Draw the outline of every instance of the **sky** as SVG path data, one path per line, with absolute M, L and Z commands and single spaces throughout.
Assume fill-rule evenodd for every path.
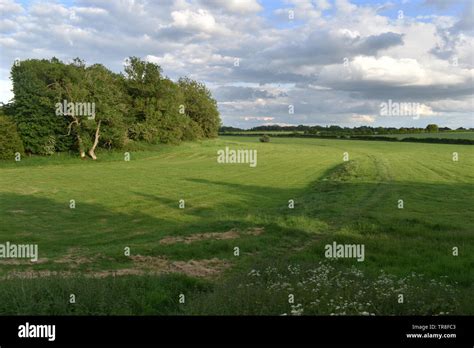
M 137 56 L 161 66 L 165 75 L 173 79 L 185 76 L 204 82 L 209 88 L 217 101 L 223 124 L 243 128 L 272 124 L 289 125 L 314 125 L 424 127 L 430 123 L 451 127 L 474 127 L 473 77 L 474 73 L 474 0 L 391 0 L 387 1 L 333 0 L 80 0 L 55 1 L 0 0 L 0 103 L 13 99 L 10 70 L 15 59 L 50 58 L 54 56 L 66 62 L 76 57 L 84 59 L 88 64 L 100 63 L 119 73 L 127 56 Z M 380 112 L 389 102 L 395 104 L 416 105 L 417 114 L 401 115 Z

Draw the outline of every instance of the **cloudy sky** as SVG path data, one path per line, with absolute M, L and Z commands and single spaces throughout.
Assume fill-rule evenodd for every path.
M 474 127 L 473 105 L 474 39 L 474 0 L 383 0 L 368 1 L 330 0 L 86 0 L 42 1 L 0 0 L 0 101 L 6 102 L 12 98 L 9 71 L 15 59 L 58 57 L 66 61 L 78 56 L 90 63 L 101 63 L 116 72 L 122 71 L 124 59 L 129 56 L 138 56 L 161 65 L 166 75 L 173 79 L 186 76 L 205 82 L 216 97 L 224 125 L 248 128 L 263 124 L 309 124 L 355 126 L 425 126 L 430 123 L 453 127 Z M 381 115 L 381 103 L 390 101 L 398 103 L 417 103 L 420 117 Z

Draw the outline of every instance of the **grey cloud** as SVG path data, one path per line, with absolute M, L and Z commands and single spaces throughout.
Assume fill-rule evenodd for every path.
M 329 85 L 334 89 L 340 91 L 352 92 L 356 96 L 362 99 L 383 99 L 396 98 L 411 101 L 421 100 L 425 101 L 451 98 L 457 96 L 462 96 L 469 95 L 474 93 L 474 86 L 471 81 L 456 85 L 452 85 L 448 88 L 442 85 L 436 86 L 431 85 L 423 86 L 401 86 L 393 85 L 380 81 L 345 81 L 331 82 Z
M 468 2 L 464 8 L 459 21 L 453 26 L 452 30 L 456 32 L 460 31 L 471 32 L 471 34 L 474 30 L 474 2 L 470 1 L 468 1 Z
M 253 88 L 251 87 L 227 86 L 221 86 L 214 90 L 214 96 L 220 101 L 226 101 L 249 100 L 253 100 L 258 98 L 265 99 L 274 99 L 280 97 L 284 97 L 287 95 L 282 92 L 276 93 L 278 94 L 273 94 L 264 89 Z
M 245 14 L 259 12 L 262 8 L 258 1 L 254 0 L 255 1 L 247 0 L 248 1 L 240 0 L 199 0 L 199 4 L 203 5 L 208 8 L 221 11 L 228 13 L 236 13 Z
M 403 44 L 402 35 L 390 32 L 375 35 L 365 38 L 357 37 L 353 38 L 345 36 L 336 36 L 328 32 L 322 32 L 318 31 L 310 34 L 306 39 L 297 41 L 287 39 L 289 43 L 275 46 L 261 52 L 263 59 L 268 61 L 271 67 L 272 61 L 277 61 L 276 65 L 290 69 L 295 66 L 310 65 L 316 66 L 320 65 L 333 64 L 337 62 L 342 62 L 344 58 L 349 58 L 358 55 L 375 55 L 378 51 Z
M 369 55 L 375 55 L 378 51 L 392 47 L 392 46 L 401 45 L 403 44 L 402 36 L 404 35 L 391 32 L 387 32 L 379 35 L 373 35 L 368 37 L 359 44 L 357 48 L 357 52 Z

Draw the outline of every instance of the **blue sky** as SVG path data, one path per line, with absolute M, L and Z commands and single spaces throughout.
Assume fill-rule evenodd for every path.
M 423 126 L 432 122 L 452 127 L 474 127 L 472 97 L 474 64 L 473 1 L 413 0 L 362 1 L 358 0 L 170 0 L 155 1 L 137 0 L 103 1 L 99 0 L 53 1 L 0 0 L 0 50 L 0 101 L 6 102 L 12 98 L 9 70 L 14 59 L 47 58 L 54 56 L 66 61 L 78 56 L 90 63 L 100 63 L 117 72 L 122 71 L 124 58 L 134 55 L 160 65 L 168 77 L 175 78 L 186 75 L 206 83 L 217 100 L 224 124 L 246 128 L 263 124 L 337 124 L 347 126 L 371 125 L 396 126 Z M 381 105 L 390 100 L 396 103 L 413 103 L 418 105 L 419 117 L 381 115 Z M 294 11 L 295 20 L 288 20 L 289 9 Z M 288 113 L 289 106 L 293 107 L 295 113 Z

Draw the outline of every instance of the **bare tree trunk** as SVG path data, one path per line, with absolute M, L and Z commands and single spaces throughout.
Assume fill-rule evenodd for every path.
M 98 144 L 100 135 L 100 129 L 101 121 L 99 120 L 96 130 L 95 135 L 95 139 L 92 147 L 88 152 L 92 159 L 94 160 L 98 159 L 97 158 L 95 154 L 95 150 Z
M 80 125 L 79 121 L 76 117 L 72 116 L 73 117 L 73 121 L 69 124 L 68 129 L 68 135 L 72 134 L 71 133 L 73 124 L 76 124 L 77 128 L 77 135 L 76 135 L 78 143 L 80 154 L 81 159 L 86 159 L 86 156 L 82 140 L 79 134 L 79 125 Z
M 82 140 L 78 133 L 77 135 L 78 145 L 79 146 L 80 154 L 81 159 L 86 159 L 86 155 L 84 150 Z

